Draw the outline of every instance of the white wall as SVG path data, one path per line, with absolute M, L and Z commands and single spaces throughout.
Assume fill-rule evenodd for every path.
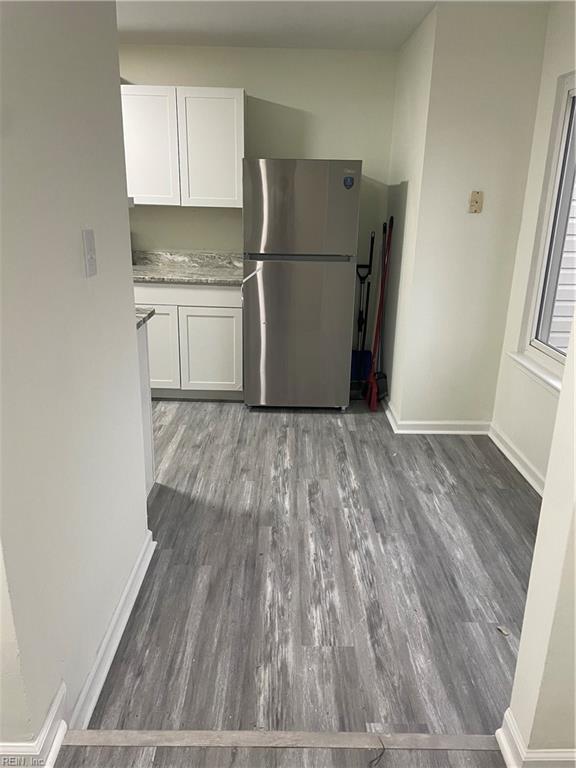
M 515 449 L 521 460 L 541 485 L 545 476 L 558 398 L 558 393 L 542 380 L 530 374 L 509 356 L 515 353 L 523 350 L 522 325 L 527 296 L 530 285 L 537 223 L 544 180 L 546 160 L 550 138 L 558 77 L 574 69 L 574 6 L 570 3 L 554 3 L 550 8 L 539 96 L 521 224 L 516 251 L 516 257 L 494 411 L 494 427 L 502 438 Z M 561 369 L 553 364 L 545 354 L 534 352 L 533 358 L 555 375 L 562 376 Z
M 0 39 L 2 138 L 1 154 L 2 348 L 2 541 L 32 732 L 37 733 L 62 679 L 67 684 L 69 712 L 93 663 L 99 645 L 146 535 L 143 445 L 125 177 L 122 141 L 115 8 L 112 2 L 47 3 L 5 3 L 0 6 Z M 87 281 L 83 273 L 81 228 L 90 226 L 95 229 L 99 275 Z
M 0 545 L 0 743 L 9 740 L 25 741 L 34 738 L 24 684 L 20 660 L 19 648 L 14 624 L 12 608 L 7 581 L 2 547 Z
M 408 325 L 407 309 L 413 274 L 426 136 L 436 28 L 436 10 L 433 10 L 404 45 L 398 54 L 394 108 L 394 119 L 390 154 L 389 177 L 389 215 L 394 216 L 394 227 L 384 326 L 384 350 L 391 400 L 399 411 L 401 405 L 403 389 L 399 384 Z
M 432 71 L 414 257 L 403 260 L 398 303 L 402 310 L 394 346 L 391 406 L 401 424 L 461 425 L 486 429 L 492 416 L 498 369 L 537 99 L 547 11 L 543 5 L 509 4 L 445 3 L 437 6 Z M 479 215 L 467 214 L 469 192 L 475 188 L 485 191 L 484 211 Z M 392 149 L 392 168 L 396 162 L 396 153 L 405 152 L 400 145 Z M 405 246 L 412 247 L 413 225 Z
M 517 665 L 509 713 L 515 722 L 525 746 L 529 749 L 576 749 L 575 725 L 576 719 L 574 687 L 576 650 L 575 640 L 574 518 L 576 507 L 575 474 L 575 433 L 574 322 L 572 337 L 554 430 L 528 592 Z
M 394 54 L 354 51 L 134 45 L 120 47 L 120 65 L 122 77 L 131 83 L 242 87 L 246 89 L 246 156 L 258 157 L 346 158 L 363 160 L 363 178 L 360 253 L 366 255 L 370 229 L 380 230 L 385 207 L 394 89 Z M 241 210 L 142 207 L 136 206 L 130 213 L 134 247 L 139 248 L 207 248 L 242 250 Z

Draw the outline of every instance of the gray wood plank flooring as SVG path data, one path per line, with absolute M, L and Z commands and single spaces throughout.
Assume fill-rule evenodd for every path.
M 379 757 L 379 751 L 335 749 L 252 749 L 192 748 L 140 748 L 76 747 L 68 746 L 61 749 L 56 768 L 370 768 L 370 761 Z M 397 751 L 387 750 L 374 768 L 505 768 L 505 764 L 499 751 L 479 752 L 459 752 Z
M 249 410 L 239 403 L 158 401 L 153 410 L 158 474 L 149 505 L 149 521 L 158 546 L 90 723 L 92 729 L 209 729 L 326 730 L 493 734 L 509 702 L 540 498 L 486 436 L 394 436 L 383 411 L 371 415 L 359 403 L 349 412 Z M 221 755 L 215 763 L 202 756 L 198 765 L 232 765 Z M 453 756 L 441 765 L 490 765 L 482 762 L 455 762 Z M 172 760 L 159 748 L 152 761 Z M 497 631 L 504 624 L 510 635 Z

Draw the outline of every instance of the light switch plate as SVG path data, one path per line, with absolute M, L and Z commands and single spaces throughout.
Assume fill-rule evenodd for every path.
M 94 277 L 97 273 L 97 267 L 96 250 L 94 230 L 89 228 L 82 230 L 83 247 L 84 251 L 85 273 L 87 278 Z
M 480 213 L 483 208 L 483 191 L 472 191 L 470 195 L 468 213 Z

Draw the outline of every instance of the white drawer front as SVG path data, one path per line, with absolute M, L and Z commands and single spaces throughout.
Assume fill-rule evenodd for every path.
M 137 304 L 151 306 L 158 304 L 167 304 L 175 306 L 235 307 L 242 307 L 240 286 L 187 285 L 183 284 L 135 283 L 134 288 L 135 300 Z

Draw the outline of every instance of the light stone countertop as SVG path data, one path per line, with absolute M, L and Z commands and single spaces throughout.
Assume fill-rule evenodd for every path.
M 155 309 L 151 307 L 139 306 L 135 306 L 136 320 L 136 325 L 137 329 L 143 326 L 155 313 Z
M 197 251 L 133 251 L 133 258 L 134 283 L 173 283 L 203 285 L 240 286 L 243 278 L 243 269 L 242 254 L 233 252 Z

